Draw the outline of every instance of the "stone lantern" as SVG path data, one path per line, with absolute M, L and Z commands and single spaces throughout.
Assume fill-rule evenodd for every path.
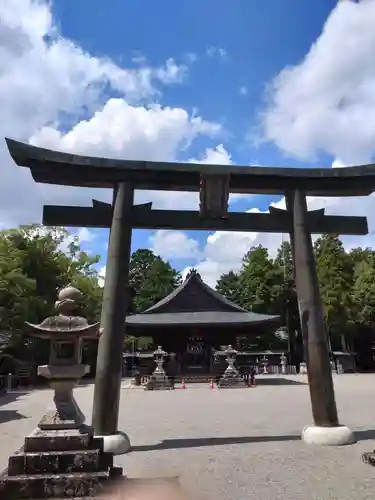
M 38 374 L 48 379 L 50 387 L 54 390 L 53 402 L 55 407 L 45 414 L 34 432 L 25 438 L 23 448 L 9 457 L 7 473 L 0 478 L 0 498 L 54 498 L 91 497 L 102 491 L 110 478 L 116 474 L 121 474 L 122 470 L 113 466 L 113 455 L 105 451 L 105 445 L 103 437 L 94 436 L 93 428 L 84 424 L 85 418 L 73 395 L 73 390 L 80 380 L 89 370 L 89 366 L 82 363 L 82 344 L 84 339 L 99 337 L 99 323 L 89 325 L 86 319 L 76 314 L 77 302 L 82 296 L 81 291 L 69 286 L 59 292 L 58 300 L 55 304 L 56 315 L 47 318 L 40 325 L 28 324 L 31 336 L 50 340 L 50 352 L 48 365 L 38 366 Z
M 280 358 L 281 369 L 281 373 L 283 374 L 287 374 L 287 362 L 288 360 L 284 353 L 283 352 Z
M 233 345 L 228 345 L 227 349 L 223 353 L 226 357 L 226 361 L 228 365 L 218 384 L 218 388 L 244 388 L 246 385 L 240 374 L 235 366 L 235 363 L 238 353 L 232 346 Z
M 55 408 L 46 414 L 38 425 L 41 430 L 53 429 L 79 429 L 84 423 L 85 419 L 73 395 L 73 389 L 90 369 L 89 365 L 82 364 L 82 345 L 84 339 L 99 337 L 99 323 L 89 325 L 86 318 L 74 314 L 77 308 L 77 301 L 82 298 L 82 293 L 75 288 L 68 286 L 60 291 L 55 306 L 56 315 L 47 318 L 39 325 L 27 323 L 32 337 L 50 340 L 49 364 L 38 367 L 38 375 L 47 378 L 50 386 L 54 391 L 53 399 Z
M 264 354 L 263 358 L 261 360 L 263 368 L 262 374 L 268 374 L 268 357 Z
M 145 388 L 147 390 L 171 390 L 171 384 L 165 372 L 163 365 L 167 354 L 162 348 L 160 344 L 153 354 L 155 363 L 156 363 L 156 367 L 147 384 Z

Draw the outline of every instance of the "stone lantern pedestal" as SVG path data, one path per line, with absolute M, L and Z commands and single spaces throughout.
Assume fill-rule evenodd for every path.
M 57 315 L 48 318 L 39 325 L 28 324 L 32 336 L 50 340 L 50 355 L 48 365 L 38 366 L 38 374 L 46 378 L 54 392 L 52 408 L 46 412 L 35 431 L 25 439 L 23 448 L 10 457 L 7 471 L 0 479 L 0 498 L 8 499 L 55 498 L 69 498 L 93 496 L 116 471 L 113 467 L 113 456 L 104 452 L 103 439 L 94 436 L 93 429 L 85 424 L 85 417 L 74 398 L 73 389 L 88 371 L 90 367 L 81 363 L 82 357 L 82 343 L 84 338 L 91 338 L 99 336 L 99 324 L 89 325 L 85 318 L 75 315 L 76 302 L 81 296 L 80 291 L 68 286 L 60 292 L 55 307 Z
M 163 366 L 165 358 L 167 354 L 162 348 L 161 346 L 158 346 L 158 349 L 153 352 L 154 358 L 156 365 L 155 369 L 145 388 L 147 390 L 171 390 L 171 384 L 166 374 Z
M 228 366 L 219 381 L 218 386 L 220 388 L 245 388 L 246 384 L 236 367 L 234 366 L 237 355 L 237 350 L 233 349 L 232 345 L 228 345 L 227 349 L 224 351 L 224 355 L 226 355 L 226 359 Z

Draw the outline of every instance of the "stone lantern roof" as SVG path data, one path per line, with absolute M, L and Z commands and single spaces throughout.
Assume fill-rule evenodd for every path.
M 99 322 L 93 324 L 89 324 L 86 318 L 74 314 L 78 306 L 77 302 L 84 295 L 79 290 L 69 285 L 58 292 L 58 299 L 55 303 L 55 310 L 57 314 L 49 317 L 45 319 L 38 325 L 27 322 L 26 323 L 31 331 L 31 335 L 41 338 L 50 338 L 56 335 L 62 334 L 68 338 L 71 336 L 90 337 L 97 336 L 99 328 Z

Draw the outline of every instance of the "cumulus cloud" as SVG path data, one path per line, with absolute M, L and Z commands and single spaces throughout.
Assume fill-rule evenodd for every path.
M 152 250 L 158 255 L 164 259 L 181 259 L 196 258 L 199 254 L 199 245 L 197 241 L 189 237 L 182 231 L 158 230 L 150 237 L 149 242 Z
M 270 85 L 267 106 L 263 115 L 264 135 L 266 140 L 272 141 L 285 152 L 304 159 L 311 159 L 322 151 L 339 158 L 347 164 L 369 162 L 375 153 L 375 32 L 374 28 L 375 8 L 375 0 L 363 0 L 359 2 L 346 0 L 338 2 L 325 24 L 321 34 L 305 57 L 299 64 L 285 68 Z
M 48 147 L 80 153 L 148 159 L 173 160 L 180 148 L 186 146 L 199 135 L 212 135 L 220 129 L 219 125 L 208 122 L 198 116 L 188 114 L 184 109 L 155 106 L 138 105 L 154 99 L 163 85 L 181 83 L 189 67 L 180 65 L 170 58 L 160 67 L 141 66 L 129 69 L 118 66 L 111 60 L 92 56 L 70 41 L 61 36 L 53 19 L 49 2 L 38 0 L 1 0 L 0 5 L 0 102 L 2 115 L 0 123 L 0 137 L 8 136 Z M 0 224 L 4 226 L 40 221 L 43 203 L 89 204 L 92 197 L 110 200 L 108 192 L 36 185 L 31 179 L 27 169 L 20 169 L 14 166 L 5 147 L 5 143 L 1 139 L 0 144 L 1 178 L 0 195 Z M 107 100 L 107 92 L 116 92 L 121 98 Z

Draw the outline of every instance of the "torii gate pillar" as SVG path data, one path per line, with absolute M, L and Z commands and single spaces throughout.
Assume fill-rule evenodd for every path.
M 311 237 L 307 216 L 307 206 L 305 192 L 296 189 L 292 194 L 295 272 L 296 285 L 301 323 L 302 333 L 307 342 L 306 348 L 307 356 L 308 377 L 314 425 L 305 427 L 302 433 L 302 439 L 307 443 L 314 444 L 337 445 L 353 444 L 356 440 L 350 429 L 339 424 L 333 382 L 322 302 L 321 300 Z
M 106 274 L 100 327 L 102 332 L 99 341 L 93 406 L 92 423 L 96 436 L 103 437 L 104 451 L 115 455 L 126 453 L 130 448 L 130 442 L 127 435 L 118 430 L 118 423 L 122 368 L 122 356 L 125 333 L 125 322 L 130 300 L 129 287 L 129 266 L 131 247 L 131 214 L 134 196 L 134 187 L 128 183 L 120 183 L 114 191 L 113 213 L 108 246 Z

